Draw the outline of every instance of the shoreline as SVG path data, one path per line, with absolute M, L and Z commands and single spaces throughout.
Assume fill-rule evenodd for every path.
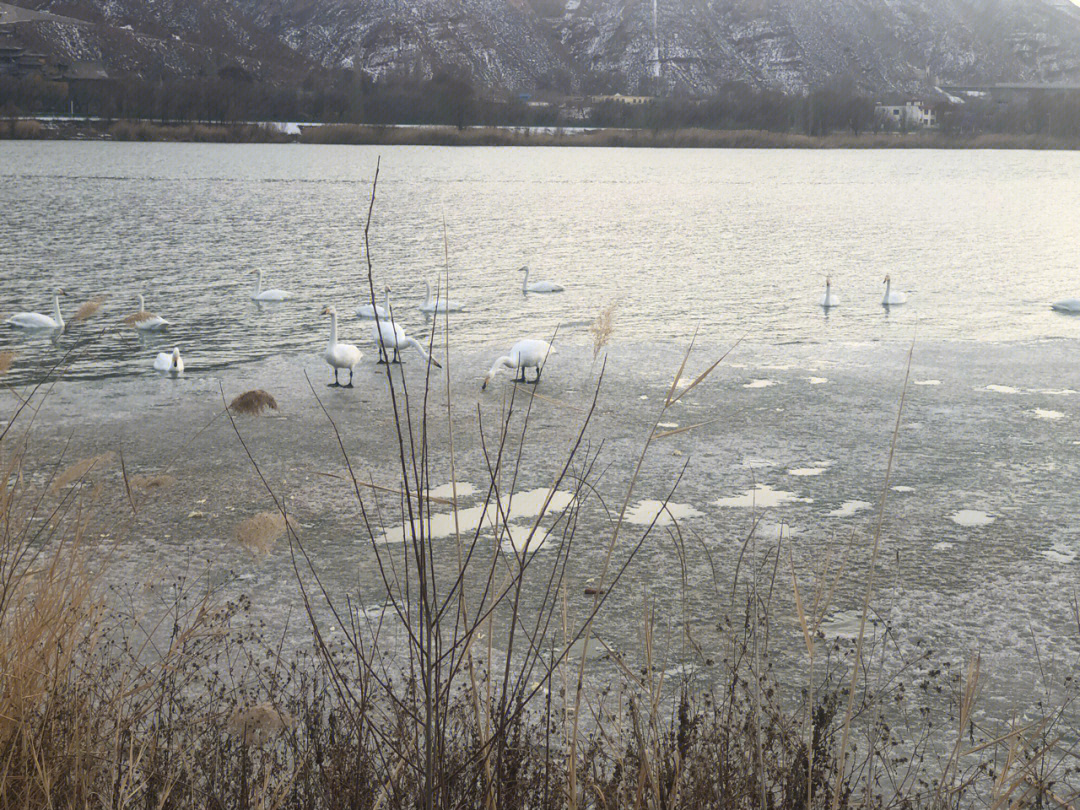
M 1030 134 L 1005 134 L 949 135 L 938 133 L 898 133 L 836 134 L 818 136 L 757 130 L 672 129 L 666 130 L 538 127 L 472 126 L 461 129 L 451 126 L 240 123 L 235 124 L 157 123 L 146 121 L 74 121 L 32 117 L 0 121 L 0 140 L 93 140 L 127 142 L 286 143 L 338 145 L 505 146 L 676 148 L 812 149 L 1006 149 L 1070 151 L 1080 149 L 1080 139 L 1066 139 Z

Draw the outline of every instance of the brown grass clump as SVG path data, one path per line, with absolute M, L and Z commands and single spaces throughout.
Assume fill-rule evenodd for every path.
M 289 712 L 276 708 L 269 701 L 257 704 L 238 708 L 229 719 L 229 731 L 240 738 L 245 745 L 262 743 L 295 726 L 296 720 Z
M 152 313 L 143 310 L 132 314 L 125 317 L 123 322 L 127 325 L 133 326 L 139 323 L 147 320 L 152 317 Z
M 10 368 L 15 357 L 15 351 L 0 351 L 0 375 L 5 374 Z
M 135 475 L 130 478 L 130 483 L 132 487 L 146 491 L 151 491 L 169 488 L 176 484 L 176 478 L 167 474 L 159 475 Z
M 593 355 L 595 360 L 601 350 L 607 343 L 613 331 L 614 317 L 618 304 L 614 301 L 600 311 L 596 319 L 590 327 L 590 331 L 593 336 Z
M 72 322 L 78 322 L 85 321 L 97 314 L 101 307 L 104 301 L 106 296 L 95 296 L 95 297 L 83 303 L 71 318 Z
M 278 407 L 275 397 L 261 389 L 254 389 L 237 396 L 229 404 L 229 409 L 236 413 L 258 415 L 268 408 L 276 411 Z
M 257 514 L 243 521 L 236 529 L 235 536 L 238 543 L 252 553 L 260 556 L 268 554 L 272 551 L 275 543 L 285 532 L 287 527 L 285 518 L 277 511 L 265 511 Z M 295 523 L 290 519 L 289 524 L 295 528 Z
M 92 471 L 104 469 L 112 464 L 115 459 L 115 454 L 112 450 L 100 454 L 82 459 L 62 471 L 55 479 L 52 485 L 52 491 L 56 492 L 74 482 L 82 479 Z

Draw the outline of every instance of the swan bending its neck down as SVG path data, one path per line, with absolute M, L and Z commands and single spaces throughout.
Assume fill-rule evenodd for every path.
M 258 276 L 257 277 L 254 293 L 251 296 L 252 300 L 263 302 L 270 302 L 283 301 L 290 297 L 289 293 L 283 290 L 275 289 L 262 290 L 261 286 L 263 272 L 261 268 L 250 271 Z
M 529 266 L 522 266 L 518 271 L 524 273 L 523 284 L 523 293 L 551 293 L 564 291 L 564 287 L 553 282 L 545 281 L 535 282 L 531 284 L 528 282 Z
M 444 312 L 456 312 L 461 311 L 465 308 L 459 303 L 451 300 L 445 300 L 440 297 L 438 300 L 434 297 L 429 282 L 425 279 L 426 295 L 426 299 L 424 304 L 419 307 L 420 311 L 441 313 Z
M 1074 298 L 1069 298 L 1067 299 L 1063 299 L 1052 304 L 1052 309 L 1059 312 L 1072 313 L 1080 313 L 1080 299 Z
M 515 382 L 528 382 L 534 384 L 539 381 L 542 369 L 549 355 L 556 351 L 547 341 L 532 339 L 526 339 L 517 342 L 512 347 L 509 354 L 499 357 L 494 363 L 484 379 L 480 390 L 485 390 L 487 385 L 501 369 L 506 368 L 514 370 L 519 373 L 520 377 L 515 377 Z M 536 369 L 536 377 L 532 380 L 527 380 L 525 376 L 525 370 L 528 366 Z
M 386 300 L 386 308 L 390 314 L 384 319 L 381 315 L 377 318 L 372 330 L 373 338 L 380 350 L 379 364 L 384 364 L 388 362 L 401 363 L 399 351 L 405 347 L 412 346 L 428 361 L 440 369 L 442 365 L 427 353 L 423 346 L 413 338 L 408 336 L 402 328 L 395 322 L 389 296 L 390 290 L 388 286 L 385 290 Z M 388 350 L 393 350 L 393 360 L 388 360 Z
M 54 295 L 53 317 L 34 312 L 20 312 L 14 314 L 4 322 L 14 327 L 26 329 L 46 329 L 61 330 L 66 326 L 62 316 L 59 304 L 59 295 L 66 295 L 63 289 L 59 289 Z
M 173 376 L 177 376 L 183 373 L 184 369 L 184 364 L 180 356 L 178 348 L 174 348 L 171 353 L 162 352 L 157 354 L 154 364 L 154 369 L 160 372 L 167 373 Z
M 363 356 L 362 352 L 354 345 L 337 342 L 337 312 L 333 306 L 328 306 L 323 309 L 322 314 L 330 316 L 330 334 L 329 343 L 323 353 L 324 360 L 334 369 L 334 381 L 330 386 L 339 386 L 338 377 L 338 370 L 347 368 L 349 372 L 349 382 L 345 387 L 353 387 L 353 370 L 360 362 Z
M 827 277 L 826 282 L 826 290 L 820 300 L 819 305 L 824 308 L 831 308 L 839 305 L 840 301 L 839 297 L 831 291 L 831 279 Z
M 884 279 L 886 290 L 882 302 L 882 306 L 899 305 L 906 303 L 907 299 L 907 295 L 902 292 L 891 292 L 891 278 L 887 274 Z
M 154 313 L 150 312 L 145 309 L 144 296 L 139 293 L 139 310 L 135 313 L 125 319 L 125 322 L 133 325 L 138 329 L 144 331 L 164 331 L 169 325 L 168 321 Z

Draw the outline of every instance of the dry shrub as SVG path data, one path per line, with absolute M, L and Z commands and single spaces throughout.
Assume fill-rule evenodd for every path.
M 614 316 L 618 306 L 618 302 L 613 302 L 600 311 L 596 319 L 590 327 L 590 332 L 593 336 L 593 355 L 595 360 L 601 350 L 607 343 L 613 331 L 614 321 Z
M 261 389 L 254 389 L 237 396 L 229 404 L 229 409 L 236 413 L 258 415 L 268 408 L 276 411 L 278 407 L 275 397 Z
M 21 120 L 14 123 L 12 130 L 13 137 L 17 139 L 41 139 L 44 135 L 44 128 L 40 121 L 32 120 Z
M 276 708 L 269 701 L 257 704 L 238 708 L 229 719 L 228 727 L 230 732 L 241 739 L 245 745 L 260 744 L 295 726 L 296 720 L 289 712 Z
M 111 465 L 115 459 L 115 454 L 112 450 L 97 455 L 81 459 L 61 472 L 52 483 L 52 491 L 56 492 L 74 482 L 82 479 L 93 470 L 101 470 Z
M 5 350 L 7 351 L 0 351 L 0 376 L 7 373 L 11 366 L 15 357 L 15 351 Z
M 71 318 L 72 322 L 78 322 L 85 321 L 97 314 L 107 296 L 99 295 L 83 303 Z
M 135 475 L 130 478 L 130 485 L 135 488 L 145 491 L 151 491 L 169 488 L 176 484 L 176 477 L 166 474 L 159 475 Z
M 235 534 L 238 543 L 252 553 L 260 556 L 268 554 L 272 551 L 275 543 L 286 532 L 286 520 L 278 511 L 264 511 L 244 520 L 237 528 Z M 288 524 L 295 530 L 295 524 L 290 517 Z

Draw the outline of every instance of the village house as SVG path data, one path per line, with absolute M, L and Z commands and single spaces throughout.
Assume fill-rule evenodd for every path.
M 896 127 L 901 129 L 936 128 L 940 125 L 939 111 L 937 105 L 918 100 L 909 100 L 898 104 L 877 104 L 875 108 L 876 114 L 880 120 L 890 122 Z

